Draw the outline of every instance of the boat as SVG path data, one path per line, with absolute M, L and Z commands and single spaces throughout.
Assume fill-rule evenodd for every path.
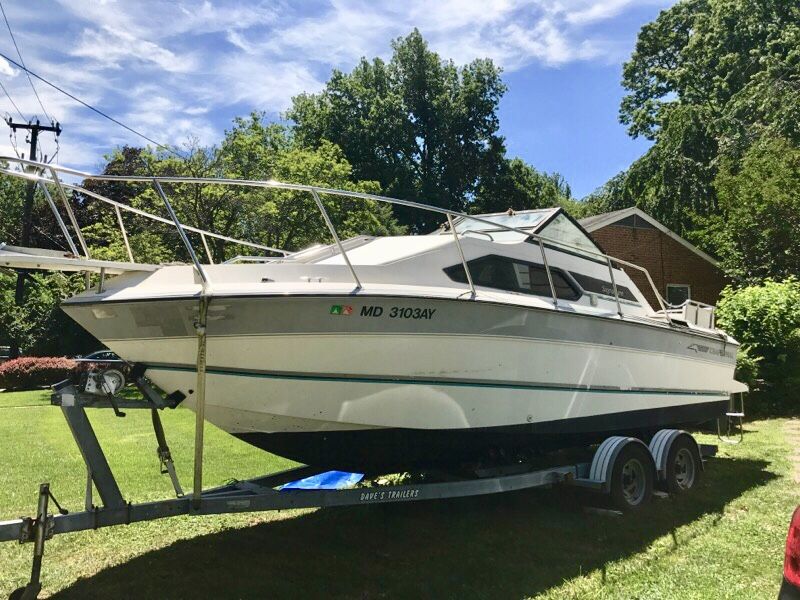
M 123 211 L 136 209 L 60 179 L 69 175 L 83 180 L 151 183 L 163 199 L 170 218 L 150 217 L 175 224 L 193 260 L 190 264 L 141 265 L 133 261 L 102 264 L 72 243 L 74 252 L 41 254 L 28 249 L 0 247 L 0 265 L 101 272 L 99 284 L 62 302 L 62 310 L 112 351 L 138 368 L 161 390 L 214 425 L 256 447 L 305 464 L 352 471 L 378 473 L 497 460 L 599 442 L 611 435 L 651 436 L 662 428 L 690 427 L 725 415 L 731 394 L 742 389 L 733 377 L 738 343 L 714 324 L 714 308 L 691 300 L 676 308 L 665 304 L 645 269 L 607 255 L 562 207 L 476 216 L 383 196 L 269 181 L 98 175 L 6 157 L 21 166 L 0 171 L 35 180 L 43 189 L 74 190 Z M 177 183 L 291 189 L 312 196 L 331 232 L 327 241 L 297 252 L 252 245 L 264 256 L 237 257 L 223 264 L 200 261 L 185 233 L 224 237 L 179 223 L 162 186 Z M 356 197 L 439 213 L 444 225 L 430 234 L 340 239 L 319 197 Z M 650 284 L 660 304 L 653 308 L 640 288 Z

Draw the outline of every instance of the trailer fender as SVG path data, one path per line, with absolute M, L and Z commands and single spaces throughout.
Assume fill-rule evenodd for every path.
M 685 431 L 673 429 L 662 429 L 655 434 L 650 442 L 649 449 L 655 463 L 657 476 L 659 480 L 665 480 L 667 472 L 667 462 L 672 446 L 676 440 L 684 436 L 689 439 L 697 452 L 697 456 L 701 456 L 700 449 L 694 437 Z M 699 470 L 703 470 L 703 461 L 699 460 Z
M 603 441 L 595 452 L 590 469 L 589 478 L 594 481 L 602 483 L 601 488 L 602 492 L 609 492 L 609 484 L 617 457 L 624 447 L 629 444 L 639 444 L 646 449 L 648 448 L 642 441 L 636 438 L 623 436 L 612 436 Z

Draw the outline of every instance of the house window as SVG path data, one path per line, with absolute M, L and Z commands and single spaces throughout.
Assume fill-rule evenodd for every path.
M 475 285 L 521 293 L 551 297 L 551 291 L 546 271 L 542 265 L 534 263 L 529 263 L 495 255 L 490 255 L 468 261 L 471 275 Z M 550 268 L 550 270 L 557 297 L 566 300 L 577 300 L 580 296 L 580 292 L 566 278 L 559 269 Z M 467 283 L 463 265 L 459 264 L 444 269 L 448 276 L 453 280 L 462 283 Z
M 666 300 L 671 305 L 676 306 L 680 305 L 691 298 L 690 287 L 688 284 L 668 284 L 666 289 L 667 293 Z

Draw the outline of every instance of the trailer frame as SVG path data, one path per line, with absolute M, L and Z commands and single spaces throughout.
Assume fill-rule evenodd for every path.
M 56 385 L 50 403 L 59 406 L 83 458 L 87 472 L 87 480 L 84 509 L 73 513 L 59 506 L 48 482 L 39 484 L 36 515 L 0 522 L 0 542 L 34 543 L 30 583 L 12 593 L 11 598 L 35 599 L 41 589 L 40 579 L 46 540 L 61 534 L 185 515 L 194 516 L 277 510 L 407 502 L 484 495 L 565 484 L 604 493 L 610 493 L 611 476 L 618 456 L 628 444 L 645 446 L 652 455 L 653 476 L 663 475 L 665 457 L 672 440 L 689 433 L 677 430 L 663 430 L 652 439 L 660 442 L 659 448 L 648 447 L 639 439 L 622 436 L 608 437 L 596 450 L 591 462 L 578 462 L 538 468 L 524 463 L 474 470 L 472 475 L 461 473 L 425 472 L 429 476 L 439 480 L 389 485 L 373 484 L 345 489 L 281 489 L 282 485 L 319 474 L 326 470 L 311 466 L 301 466 L 247 480 L 235 481 L 202 491 L 198 500 L 195 495 L 185 495 L 178 480 L 159 415 L 160 410 L 175 408 L 182 400 L 181 396 L 163 398 L 134 367 L 133 379 L 144 400 L 136 400 L 109 393 L 103 396 L 81 392 L 71 380 Z M 176 497 L 141 503 L 127 502 L 86 413 L 86 408 L 112 408 L 117 416 L 126 416 L 122 409 L 151 409 L 161 472 L 170 476 Z M 698 445 L 699 456 L 710 456 L 716 453 L 716 446 Z M 96 506 L 93 501 L 93 487 L 97 489 L 102 505 Z M 51 500 L 57 509 L 57 515 L 50 512 Z

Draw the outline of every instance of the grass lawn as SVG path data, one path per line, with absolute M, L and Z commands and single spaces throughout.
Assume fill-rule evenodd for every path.
M 582 498 L 572 490 L 536 490 L 484 497 L 417 503 L 197 518 L 184 517 L 59 536 L 47 542 L 42 592 L 57 598 L 296 598 L 636 598 L 776 598 L 782 565 L 783 546 L 791 512 L 800 499 L 800 488 L 793 477 L 792 451 L 798 444 L 797 422 L 777 419 L 750 423 L 744 445 L 722 447 L 718 458 L 710 460 L 699 488 L 686 497 L 658 500 L 638 515 L 620 518 L 584 514 Z M 56 498 L 70 509 L 81 509 L 85 478 L 81 459 L 59 410 L 50 406 L 45 392 L 0 394 L 0 519 L 32 514 L 39 481 L 50 481 Z M 137 502 L 170 496 L 169 478 L 160 475 L 147 411 L 129 411 L 126 419 L 115 418 L 110 410 L 88 411 L 127 499 Z M 246 478 L 288 466 L 289 462 L 253 449 L 219 431 L 207 427 L 206 485 L 219 484 L 231 477 Z M 190 485 L 193 413 L 179 410 L 162 413 L 166 431 L 184 485 Z M 27 581 L 32 545 L 0 544 L 0 598 Z M 713 443 L 715 436 L 700 436 L 701 441 Z

